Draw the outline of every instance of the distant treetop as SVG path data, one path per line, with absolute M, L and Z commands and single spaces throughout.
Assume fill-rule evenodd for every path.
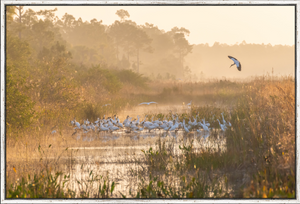
M 121 9 L 119 10 L 117 10 L 116 15 L 118 15 L 120 17 L 121 21 L 125 21 L 124 20 L 127 16 L 129 19 L 130 16 L 128 12 L 128 11 Z

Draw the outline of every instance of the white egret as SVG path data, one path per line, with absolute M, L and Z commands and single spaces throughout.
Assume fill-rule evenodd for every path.
M 86 125 L 84 124 L 80 126 L 86 131 L 87 129 Z
M 223 121 L 223 124 L 227 125 L 231 127 L 231 123 L 229 122 L 227 123 L 224 118 L 223 113 L 221 113 Z
M 186 133 L 189 133 L 189 129 L 184 125 L 183 126 Z
M 127 122 L 129 118 L 129 114 L 123 122 L 123 124 L 124 126 Z
M 98 117 L 97 121 L 93 122 L 96 124 L 100 122 L 100 119 Z
M 109 129 L 112 131 L 119 130 L 119 128 L 115 126 L 109 126 Z
M 73 129 L 81 129 L 80 123 L 75 120 L 75 117 L 74 119 L 74 123 L 76 127 Z
M 173 122 L 173 126 L 168 130 L 171 131 L 172 131 L 176 129 L 177 128 L 177 124 L 175 124 L 175 119 Z
M 168 123 L 164 123 L 159 126 L 161 129 L 164 129 L 168 127 L 167 124 Z
M 221 124 L 218 118 L 217 120 L 219 123 L 220 127 L 222 131 L 225 131 L 227 127 L 226 128 L 226 124 Z
M 106 104 L 101 107 L 103 107 L 104 106 L 108 106 L 112 104 Z
M 117 125 L 121 128 L 123 128 L 123 124 L 119 122 L 119 118 L 117 118 Z
M 204 125 L 205 124 L 208 128 L 210 125 L 210 123 L 205 122 L 205 119 L 206 118 L 202 119 Z
M 137 118 L 138 118 L 137 122 L 139 125 L 140 120 L 140 116 L 138 114 Z
M 209 129 L 208 127 L 205 122 L 206 121 L 202 121 L 205 123 L 201 123 L 201 122 L 200 120 L 199 125 L 201 125 L 204 131 L 210 131 L 210 127 Z
M 109 131 L 109 128 L 105 127 L 100 123 L 100 128 L 99 126 L 100 130 L 101 131 Z
M 95 131 L 95 127 L 91 122 L 90 128 L 94 131 Z
M 145 105 L 143 104 L 147 105 L 154 104 L 159 104 L 156 102 L 144 102 L 137 105 Z

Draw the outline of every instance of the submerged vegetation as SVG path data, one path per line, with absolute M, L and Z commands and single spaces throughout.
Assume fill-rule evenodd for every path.
M 6 198 L 295 198 L 295 80 L 290 77 L 258 77 L 248 82 L 236 82 L 228 80 L 197 81 L 183 81 L 175 77 L 189 74 L 187 67 L 183 68 L 182 60 L 193 48 L 184 37 L 190 33 L 184 28 L 174 28 L 166 33 L 150 24 L 139 26 L 134 22 L 125 19 L 129 14 L 121 10 L 118 14 L 120 20 L 109 26 L 102 25 L 101 21 L 82 22 L 67 14 L 61 19 L 54 18 L 55 9 L 36 12 L 19 7 L 9 7 L 7 15 L 6 102 Z M 154 101 L 158 103 L 153 110 L 143 113 L 147 120 L 155 120 L 172 119 L 173 110 L 157 111 L 156 107 L 177 104 L 179 121 L 187 120 L 193 117 L 205 118 L 212 129 L 208 138 L 200 138 L 195 131 L 183 134 L 183 140 L 176 141 L 175 137 L 167 141 L 168 136 L 160 134 L 156 143 L 147 149 L 139 149 L 140 155 L 135 153 L 126 161 L 112 161 L 115 165 L 127 162 L 134 166 L 128 174 L 135 183 L 131 183 L 124 189 L 118 189 L 120 183 L 127 178 L 113 180 L 113 175 L 99 173 L 102 163 L 93 158 L 105 154 L 100 151 L 83 161 L 75 159 L 81 149 L 86 156 L 90 153 L 87 147 L 118 147 L 131 146 L 134 137 L 126 138 L 125 134 L 116 136 L 108 133 L 92 143 L 78 139 L 69 123 L 75 118 L 81 122 L 86 119 L 93 122 L 101 117 L 117 115 L 126 110 L 132 110 L 140 103 L 145 101 Z M 145 66 L 146 71 L 165 68 L 166 73 L 155 76 L 139 74 L 141 63 L 137 61 L 138 53 L 154 53 Z M 222 133 L 217 119 L 222 120 L 221 113 L 232 126 Z M 205 140 L 215 145 L 207 146 L 203 145 L 199 147 L 199 141 Z M 150 140 L 143 139 L 140 133 L 138 137 L 142 144 L 148 144 Z M 74 171 L 80 171 L 81 175 L 77 178 Z M 120 157 L 131 153 L 120 152 Z M 106 139 L 117 136 L 118 140 Z M 14 20 L 13 13 L 19 13 Z M 134 38 L 130 37 L 131 32 L 135 33 Z M 186 105 L 191 102 L 190 110 Z

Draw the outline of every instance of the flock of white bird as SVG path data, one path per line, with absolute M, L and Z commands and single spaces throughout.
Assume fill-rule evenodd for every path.
M 120 122 L 119 118 L 115 115 L 112 117 L 105 118 L 105 114 L 102 119 L 98 118 L 97 121 L 93 122 L 89 121 L 88 119 L 83 121 L 81 125 L 74 117 L 74 120 L 70 121 L 71 125 L 74 126 L 74 131 L 73 135 L 80 131 L 87 133 L 91 131 L 96 132 L 107 132 L 122 131 L 125 133 L 138 133 L 144 131 L 151 131 L 160 130 L 168 132 L 173 131 L 176 133 L 177 131 L 181 130 L 187 133 L 191 131 L 203 132 L 207 132 L 211 131 L 210 124 L 204 120 L 206 119 L 200 119 L 197 114 L 195 119 L 195 117 L 191 117 L 187 123 L 184 119 L 180 122 L 177 115 L 172 115 L 172 120 L 154 120 L 154 115 L 151 121 L 146 121 L 147 116 L 145 116 L 144 120 L 141 120 L 139 115 L 136 120 L 129 116 L 122 122 Z M 222 121 L 218 120 L 221 130 L 224 131 L 229 127 L 231 127 L 231 122 L 226 122 L 222 112 Z
M 147 115 L 145 117 L 142 121 L 139 115 L 134 119 L 128 116 L 123 122 L 120 122 L 119 118 L 115 115 L 112 117 L 105 118 L 105 114 L 102 119 L 98 118 L 95 122 L 92 122 L 87 119 L 81 124 L 74 118 L 74 120 L 70 121 L 71 125 L 73 126 L 75 131 L 72 136 L 79 132 L 85 134 L 89 132 L 107 132 L 111 133 L 116 131 L 120 133 L 139 133 L 148 131 L 149 132 L 158 130 L 166 133 L 170 132 L 174 136 L 180 130 L 184 132 L 184 133 L 188 133 L 192 131 L 196 131 L 198 133 L 203 133 L 206 135 L 205 138 L 209 136 L 211 131 L 210 124 L 205 119 L 201 119 L 197 113 L 196 118 L 193 116 L 188 119 L 190 120 L 186 122 L 184 118 L 182 122 L 179 119 L 177 114 L 172 114 L 172 120 L 154 120 L 154 115 L 151 121 L 146 121 Z M 222 120 L 217 119 L 220 127 L 220 130 L 224 132 L 227 128 L 232 126 L 230 122 L 226 122 L 224 118 L 223 113 L 221 113 L 222 117 Z M 159 104 L 154 102 L 144 102 L 137 105 L 142 105 Z M 80 139 L 81 134 L 77 134 L 76 140 Z M 58 133 L 54 129 L 51 133 L 52 134 Z M 190 108 L 192 101 L 186 105 Z M 88 140 L 86 136 L 82 140 Z M 110 104 L 105 104 L 104 106 L 112 105 Z M 214 114 L 211 119 L 214 120 Z

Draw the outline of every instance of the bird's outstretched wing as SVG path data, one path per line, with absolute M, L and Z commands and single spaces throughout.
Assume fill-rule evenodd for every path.
M 231 56 L 228 56 L 228 58 L 233 59 L 231 60 L 235 61 L 233 60 L 238 61 L 237 59 Z
M 233 61 L 238 67 L 239 61 L 237 59 L 231 56 L 227 56 L 232 60 L 233 60 Z
M 155 104 L 159 104 L 156 102 L 149 102 L 150 104 L 154 103 Z
M 145 102 L 144 102 L 139 104 L 137 105 L 149 104 Z

